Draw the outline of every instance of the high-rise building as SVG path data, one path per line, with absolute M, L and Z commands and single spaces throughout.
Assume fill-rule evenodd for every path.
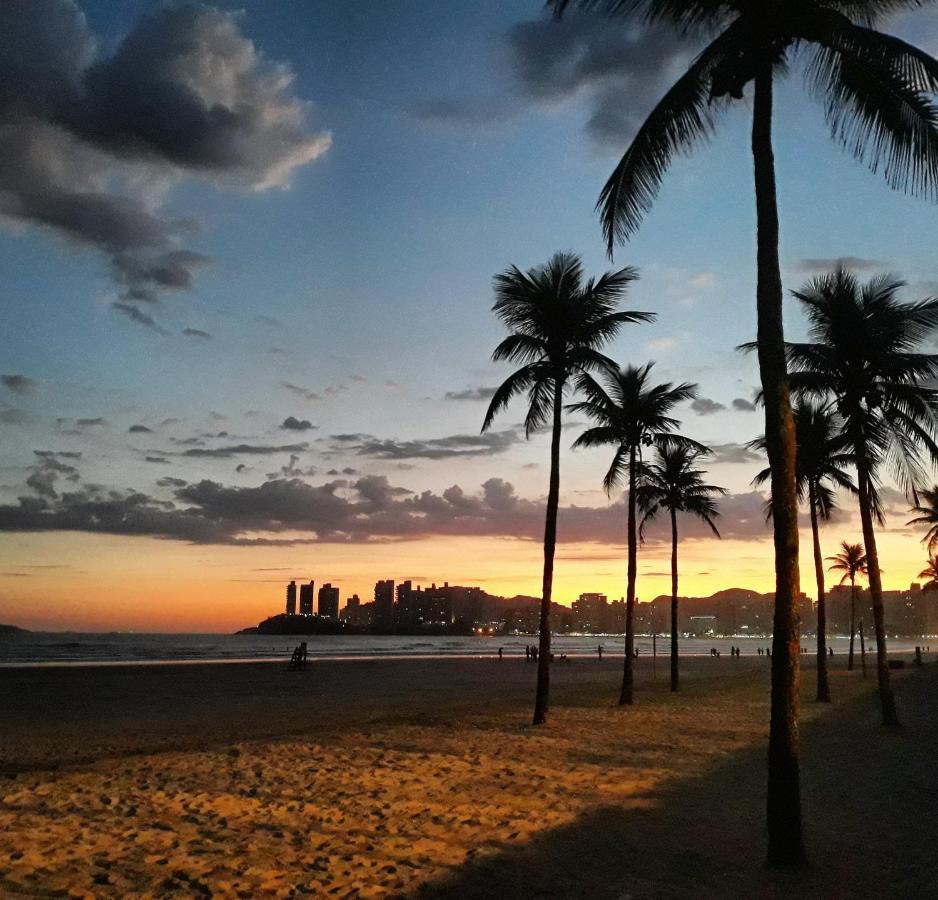
M 609 623 L 609 611 L 607 595 L 599 593 L 583 593 L 572 603 L 573 623 L 574 628 L 580 631 L 588 633 L 607 633 Z
M 360 613 L 361 605 L 359 596 L 356 593 L 347 599 L 345 607 L 341 610 L 340 618 L 352 625 L 360 625 Z
M 311 616 L 313 612 L 314 582 L 312 580 L 307 584 L 300 585 L 300 614 L 306 616 Z
M 286 594 L 286 615 L 291 616 L 296 614 L 297 589 L 295 581 L 291 581 L 287 587 Z
M 339 588 L 331 586 L 331 583 L 326 583 L 319 589 L 318 596 L 318 607 L 317 611 L 319 616 L 338 619 L 339 615 Z
M 394 609 L 395 591 L 394 580 L 377 580 L 374 590 L 374 609 L 373 613 L 375 625 L 391 625 L 394 619 Z

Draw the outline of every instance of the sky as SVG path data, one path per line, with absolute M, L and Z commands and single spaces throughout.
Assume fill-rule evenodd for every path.
M 536 0 L 364 3 L 262 0 L 196 5 L 120 0 L 15 0 L 0 7 L 0 197 L 0 622 L 51 630 L 230 631 L 279 611 L 290 578 L 332 583 L 367 600 L 378 577 L 479 585 L 494 593 L 539 595 L 549 436 L 524 437 L 520 402 L 479 435 L 488 396 L 511 369 L 489 359 L 504 330 L 492 313 L 492 276 L 511 265 L 533 268 L 561 249 L 577 252 L 593 275 L 626 264 L 640 269 L 623 307 L 658 313 L 655 324 L 627 325 L 605 351 L 622 364 L 654 361 L 657 380 L 699 383 L 699 399 L 679 410 L 683 432 L 714 447 L 708 478 L 726 488 L 719 542 L 694 522 L 682 523 L 682 594 L 706 594 L 730 586 L 772 590 L 772 544 L 751 479 L 765 461 L 744 446 L 761 433 L 755 361 L 733 350 L 754 337 L 754 206 L 748 138 L 750 99 L 735 104 L 711 144 L 673 164 L 655 206 L 635 238 L 608 260 L 594 206 L 600 189 L 640 122 L 698 49 L 670 35 L 579 15 L 553 22 Z M 908 300 L 938 293 L 934 205 L 894 192 L 830 141 L 824 118 L 796 66 L 778 91 L 775 131 L 785 286 L 791 290 L 845 258 L 863 278 L 888 269 L 906 279 Z M 568 604 L 582 591 L 623 595 L 625 516 L 622 495 L 601 490 L 609 452 L 569 450 L 583 423 L 570 419 L 565 433 L 555 599 Z M 926 561 L 901 494 L 887 490 L 888 521 L 881 548 L 886 587 L 906 587 Z M 667 533 L 653 529 L 640 553 L 638 595 L 644 601 L 669 590 Z M 887 28 L 936 53 L 938 20 L 921 11 L 887 22 Z M 825 554 L 860 535 L 850 499 L 822 532 Z M 790 299 L 786 302 L 787 337 L 804 337 L 804 321 Z M 803 531 L 803 588 L 813 596 L 809 535 Z

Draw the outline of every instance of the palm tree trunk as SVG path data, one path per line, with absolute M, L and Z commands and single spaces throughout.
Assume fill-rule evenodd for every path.
M 635 495 L 637 462 L 636 448 L 630 450 L 629 465 L 628 513 L 627 532 L 628 553 L 627 568 L 626 619 L 625 654 L 622 685 L 618 705 L 632 705 L 634 701 L 633 692 L 634 615 L 637 560 L 636 501 Z
M 809 487 L 809 497 L 815 569 L 817 585 L 817 694 L 816 698 L 818 702 L 831 702 L 830 694 L 827 659 L 826 634 L 826 606 L 825 583 L 822 552 L 819 537 L 819 526 L 816 501 L 816 492 L 813 482 Z
M 563 385 L 558 381 L 554 384 L 553 415 L 549 484 L 545 525 L 543 578 L 540 620 L 537 683 L 533 724 L 540 725 L 545 722 L 549 705 L 550 662 L 551 632 L 550 619 L 553 573 L 559 499 L 559 465 L 561 430 Z
M 679 689 L 678 646 L 677 628 L 678 624 L 678 536 L 676 511 L 673 507 L 670 511 L 671 517 L 672 541 L 671 566 L 671 585 L 672 589 L 671 606 L 671 657 L 670 661 L 671 691 L 676 693 Z
M 857 462 L 859 499 L 861 520 L 867 563 L 868 577 L 873 610 L 874 627 L 877 649 L 877 671 L 879 691 L 884 725 L 889 728 L 899 728 L 900 726 L 891 685 L 888 666 L 881 579 L 870 498 L 870 479 L 867 462 L 862 454 L 858 454 Z
M 854 638 L 856 631 L 856 591 L 855 576 L 851 573 L 851 598 L 850 621 L 850 635 L 848 661 L 848 671 L 852 671 L 854 664 Z
M 766 447 L 770 464 L 775 556 L 776 589 L 773 634 L 771 706 L 767 796 L 768 862 L 772 865 L 796 865 L 805 860 L 801 815 L 798 717 L 800 665 L 800 644 L 797 599 L 799 592 L 797 500 L 795 486 L 795 433 L 789 393 L 784 338 L 775 168 L 772 135 L 773 79 L 771 63 L 766 63 L 756 75 L 752 134 L 757 214 L 757 345 L 766 422 Z

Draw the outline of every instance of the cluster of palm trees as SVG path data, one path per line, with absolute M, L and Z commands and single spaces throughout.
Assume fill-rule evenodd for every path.
M 773 87 L 800 54 L 812 93 L 820 98 L 833 136 L 852 156 L 884 174 L 891 187 L 930 197 L 938 192 L 938 61 L 915 47 L 875 28 L 884 17 L 899 10 L 924 7 L 930 0 L 547 0 L 559 18 L 570 6 L 644 23 L 668 25 L 706 45 L 645 120 L 600 195 L 599 206 L 608 250 L 634 235 L 653 203 L 675 152 L 688 152 L 715 132 L 718 117 L 752 89 L 752 136 L 757 219 L 757 350 L 762 388 L 775 551 L 776 599 L 773 629 L 772 686 L 767 797 L 768 863 L 795 866 L 805 860 L 800 797 L 798 714 L 800 641 L 796 600 L 800 590 L 798 555 L 798 483 L 795 422 L 790 395 L 817 400 L 839 416 L 849 440 L 844 449 L 853 457 L 877 637 L 877 668 L 885 721 L 898 723 L 886 665 L 880 578 L 873 521 L 882 513 L 876 492 L 880 470 L 892 465 L 902 485 L 912 490 L 920 473 L 914 464 L 921 445 L 931 454 L 934 435 L 931 397 L 916 390 L 938 368 L 932 358 L 917 358 L 910 349 L 932 323 L 933 309 L 927 303 L 904 311 L 903 325 L 888 344 L 905 355 L 894 372 L 881 352 L 874 372 L 857 388 L 853 363 L 863 358 L 848 332 L 867 305 L 830 303 L 827 299 L 835 289 L 859 289 L 849 273 L 837 273 L 800 294 L 815 333 L 814 345 L 787 345 L 784 339 L 778 210 L 773 142 Z M 534 421 L 561 420 L 564 388 L 573 380 L 607 367 L 578 344 L 535 348 L 526 338 L 515 350 L 509 344 L 501 356 L 526 363 L 517 382 L 507 383 L 491 415 L 515 392 L 528 388 Z M 545 594 L 549 593 L 552 566 L 546 564 L 556 538 L 558 435 L 555 428 L 552 451 L 552 477 L 545 540 Z M 882 280 L 862 288 L 862 296 L 881 295 L 883 309 L 893 309 L 892 283 Z M 546 691 L 548 655 L 542 653 L 539 679 Z M 858 350 L 847 360 L 838 355 L 841 345 Z M 924 406 L 929 414 L 923 427 L 916 417 Z

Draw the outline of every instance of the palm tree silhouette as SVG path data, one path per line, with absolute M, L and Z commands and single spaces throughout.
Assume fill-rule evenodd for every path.
M 848 671 L 852 671 L 854 655 L 854 640 L 856 629 L 856 601 L 857 597 L 856 580 L 858 575 L 868 575 L 867 557 L 861 544 L 852 544 L 843 540 L 841 553 L 827 558 L 828 562 L 835 563 L 829 567 L 829 571 L 838 571 L 844 573 L 840 580 L 839 584 L 843 584 L 849 580 L 851 588 L 850 638 L 848 660 Z
M 668 511 L 670 519 L 672 547 L 671 558 L 671 637 L 670 658 L 671 692 L 677 692 L 679 688 L 678 643 L 678 534 L 677 513 L 687 513 L 704 521 L 719 539 L 720 535 L 714 520 L 719 514 L 715 497 L 727 493 L 724 488 L 705 483 L 703 477 L 707 472 L 695 467 L 697 462 L 710 454 L 710 450 L 698 450 L 682 445 L 659 447 L 655 460 L 642 465 L 636 492 L 637 505 L 643 514 L 639 529 L 640 539 L 644 539 L 645 525 L 663 511 Z
M 559 492 L 559 454 L 564 394 L 574 377 L 594 370 L 613 371 L 616 364 L 598 349 L 614 337 L 624 323 L 652 322 L 655 314 L 615 309 L 630 283 L 638 277 L 636 270 L 627 267 L 584 282 L 581 259 L 570 253 L 556 253 L 547 264 L 523 272 L 513 266 L 494 277 L 494 312 L 511 333 L 494 350 L 492 360 L 521 364 L 493 394 L 481 431 L 489 429 L 496 415 L 517 395 L 527 392 L 528 408 L 524 424 L 526 436 L 549 424 L 552 430 L 549 484 L 546 514 L 537 683 L 533 724 L 544 724 L 549 707 L 550 615 Z
M 618 0 L 546 0 L 558 16 L 569 6 L 652 23 L 666 23 L 710 41 L 648 116 L 603 189 L 598 204 L 608 248 L 633 236 L 653 203 L 674 153 L 689 151 L 713 134 L 719 116 L 753 83 L 752 149 L 754 164 L 757 222 L 757 318 L 758 354 L 765 409 L 767 448 L 772 474 L 776 568 L 776 600 L 773 635 L 772 690 L 767 797 L 768 863 L 793 866 L 804 861 L 798 756 L 799 627 L 796 600 L 799 593 L 797 503 L 795 481 L 795 436 L 786 376 L 779 249 L 779 221 L 772 131 L 775 76 L 784 75 L 795 52 L 809 53 L 806 72 L 811 92 L 822 100 L 831 134 L 854 158 L 883 173 L 891 187 L 929 196 L 938 193 L 938 111 L 929 96 L 938 92 L 938 62 L 919 49 L 873 28 L 884 15 L 924 5 L 922 0 Z
M 935 550 L 938 545 L 938 484 L 930 488 L 921 489 L 912 511 L 919 515 L 907 522 L 907 526 L 918 525 L 928 525 L 928 530 L 921 543 L 925 543 L 930 557 L 934 556 Z
M 922 591 L 933 591 L 938 590 L 938 556 L 930 556 L 928 565 L 916 576 L 921 579 L 927 579 L 922 587 Z
M 808 504 L 812 533 L 817 595 L 817 702 L 830 702 L 826 639 L 826 599 L 824 569 L 819 533 L 819 520 L 828 520 L 836 506 L 834 489 L 839 487 L 855 493 L 856 487 L 845 467 L 854 463 L 849 451 L 849 442 L 843 433 L 839 419 L 831 409 L 803 399 L 794 405 L 794 415 L 797 453 L 796 462 L 796 486 L 799 502 Z M 753 485 L 762 485 L 771 480 L 771 469 L 765 468 L 753 478 Z M 765 450 L 765 440 L 763 436 L 750 444 L 753 449 Z M 771 516 L 771 499 L 767 510 Z
M 696 386 L 686 383 L 675 386 L 670 383 L 651 385 L 650 376 L 653 363 L 640 367 L 629 366 L 605 374 L 605 387 L 587 373 L 579 377 L 577 386 L 587 399 L 569 406 L 569 410 L 587 415 L 595 424 L 577 438 L 573 447 L 615 446 L 612 462 L 603 482 L 608 493 L 627 478 L 627 535 L 628 545 L 625 657 L 619 705 L 631 705 L 634 700 L 633 686 L 634 614 L 637 563 L 636 490 L 643 447 L 685 446 L 699 450 L 705 449 L 701 444 L 674 433 L 680 423 L 669 414 L 677 404 L 695 397 Z
M 877 643 L 877 669 L 884 725 L 899 727 L 888 667 L 881 578 L 873 519 L 884 520 L 876 489 L 881 468 L 888 463 L 900 487 L 917 500 L 916 485 L 924 482 L 923 451 L 933 463 L 938 461 L 938 391 L 923 385 L 923 381 L 938 375 L 938 355 L 917 352 L 922 341 L 938 326 L 938 299 L 903 304 L 896 297 L 905 283 L 889 275 L 880 275 L 862 286 L 852 274 L 842 268 L 815 279 L 794 294 L 807 315 L 812 343 L 788 345 L 792 390 L 832 401 L 837 407 L 856 467 L 859 503 Z

